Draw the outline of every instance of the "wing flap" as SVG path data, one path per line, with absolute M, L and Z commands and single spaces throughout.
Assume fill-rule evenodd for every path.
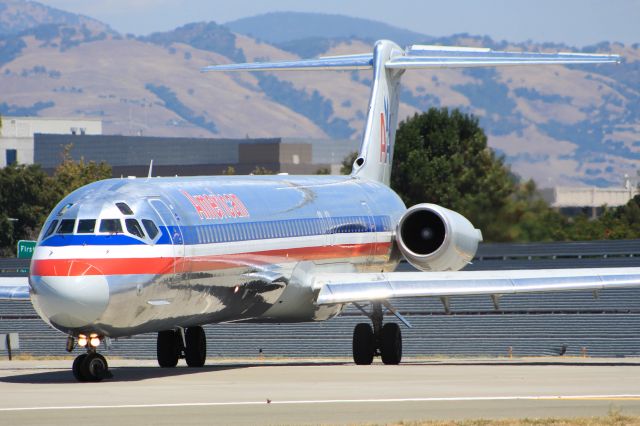
M 414 272 L 319 274 L 315 277 L 314 286 L 320 290 L 316 301 L 318 305 L 381 300 L 400 297 L 434 296 L 441 297 L 463 295 L 493 295 L 581 290 L 598 290 L 616 288 L 640 287 L 640 268 L 594 268 L 590 269 L 513 270 L 503 271 Z
M 29 292 L 28 277 L 6 277 L 1 279 L 0 280 L 0 299 L 9 300 L 30 300 Z

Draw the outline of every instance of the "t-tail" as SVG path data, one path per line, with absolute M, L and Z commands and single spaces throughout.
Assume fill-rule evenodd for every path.
M 375 180 L 389 185 L 390 180 L 395 138 L 398 121 L 399 89 L 401 77 L 406 70 L 521 65 L 585 64 L 610 63 L 620 62 L 619 55 L 595 54 L 520 52 L 508 52 L 496 51 L 486 48 L 480 48 L 416 45 L 403 49 L 391 41 L 381 40 L 375 43 L 373 53 L 326 57 L 302 60 L 236 64 L 216 65 L 203 68 L 203 71 L 270 71 L 293 70 L 352 70 L 373 69 L 373 82 L 367 117 L 359 154 L 353 165 L 352 177 Z

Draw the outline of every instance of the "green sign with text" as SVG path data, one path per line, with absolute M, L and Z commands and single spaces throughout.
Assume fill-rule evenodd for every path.
M 32 258 L 36 244 L 36 241 L 26 240 L 19 240 L 17 246 L 17 258 L 25 258 L 29 259 Z

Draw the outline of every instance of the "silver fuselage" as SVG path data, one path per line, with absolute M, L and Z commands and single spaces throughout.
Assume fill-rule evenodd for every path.
M 57 329 L 73 335 L 92 333 L 113 337 L 212 323 L 240 321 L 271 322 L 319 321 L 333 317 L 343 309 L 342 305 L 317 307 L 314 302 L 318 290 L 310 280 L 316 272 L 380 272 L 394 269 L 399 259 L 393 243 L 394 229 L 406 208 L 399 197 L 384 184 L 345 176 L 239 176 L 221 177 L 124 179 L 100 181 L 77 190 L 62 200 L 45 223 L 32 260 L 30 282 L 33 303 L 41 317 Z M 143 226 L 143 222 L 157 225 L 157 236 Z M 130 211 L 120 209 L 116 203 L 125 204 Z M 119 222 L 120 230 L 107 228 Z M 141 226 L 128 228 L 135 221 Z M 95 221 L 94 230 L 87 226 Z

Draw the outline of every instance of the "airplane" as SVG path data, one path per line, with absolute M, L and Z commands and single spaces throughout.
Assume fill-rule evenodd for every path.
M 392 305 L 393 298 L 486 294 L 496 298 L 503 294 L 636 287 L 640 285 L 640 268 L 491 271 L 461 271 L 474 256 L 483 235 L 463 215 L 441 206 L 425 203 L 408 208 L 389 186 L 398 113 L 400 79 L 406 70 L 486 66 L 615 63 L 621 59 L 615 55 L 560 53 L 502 52 L 479 48 L 414 45 L 404 49 L 387 39 L 376 42 L 372 53 L 279 62 L 215 65 L 204 68 L 204 72 L 307 70 L 373 70 L 373 83 L 360 151 L 350 176 L 231 176 L 107 179 L 84 186 L 65 197 L 50 214 L 43 227 L 30 266 L 28 284 L 0 286 L 0 298 L 30 299 L 41 318 L 66 335 L 69 353 L 77 346 L 87 349 L 73 361 L 72 371 L 77 381 L 98 381 L 112 376 L 106 358 L 96 349 L 113 338 L 157 331 L 157 362 L 163 368 L 174 368 L 182 357 L 191 368 L 204 366 L 206 358 L 205 324 L 239 322 L 283 323 L 327 320 L 339 314 L 348 304 L 355 304 L 369 319 L 355 326 L 352 345 L 354 363 L 368 366 L 378 355 L 384 364 L 400 364 L 402 356 L 402 336 L 398 323 L 383 321 L 387 310 L 408 326 L 409 322 Z M 403 257 L 420 272 L 393 272 Z

